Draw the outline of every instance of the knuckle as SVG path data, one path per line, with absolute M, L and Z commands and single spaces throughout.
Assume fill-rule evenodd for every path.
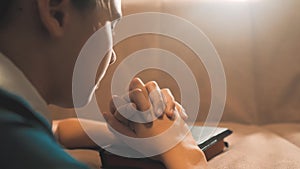
M 134 78 L 131 82 L 129 86 L 129 90 L 132 90 L 138 87 L 139 86 L 143 86 L 143 84 L 141 80 L 142 79 L 135 77 L 137 78 Z
M 168 88 L 165 88 L 161 89 L 162 92 L 168 94 L 172 93 L 170 92 L 172 91 Z
M 182 108 L 181 104 L 179 104 L 179 103 L 175 101 L 176 108 L 177 107 Z
M 132 93 L 132 94 L 137 95 L 142 94 L 142 90 L 138 88 L 137 88 L 133 90 Z
M 137 88 L 133 90 L 129 93 L 129 96 L 131 100 L 137 96 L 141 94 L 143 94 L 142 90 L 138 88 Z
M 171 102 L 175 102 L 175 99 L 170 89 L 168 88 L 164 88 L 163 90 L 162 88 L 162 93 L 164 98 L 167 102 L 170 101 Z
M 136 77 L 131 81 L 134 83 L 141 83 L 141 79 Z
M 150 88 L 156 88 L 158 86 L 157 82 L 153 81 L 151 81 L 146 84 L 147 89 Z
M 161 93 L 166 97 L 172 97 L 172 94 L 169 88 L 165 88 L 161 90 Z

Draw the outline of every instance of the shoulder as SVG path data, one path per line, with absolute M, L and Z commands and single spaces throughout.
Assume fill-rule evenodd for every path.
M 49 133 L 53 133 L 51 131 L 51 126 L 45 118 L 38 113 L 34 111 L 32 107 L 28 104 L 28 102 L 21 97 L 0 88 L 0 113 L 1 111 L 0 120 L 2 122 L 7 121 L 19 121 L 28 122 L 32 125 L 34 125 L 38 126 L 42 128 Z
M 0 157 L 1 161 L 0 168 L 30 168 L 34 169 L 43 168 L 64 168 L 85 169 L 86 167 L 69 156 L 57 143 L 47 122 L 29 107 L 24 100 L 5 91 L 0 90 L 0 131 L 1 135 L 0 144 Z

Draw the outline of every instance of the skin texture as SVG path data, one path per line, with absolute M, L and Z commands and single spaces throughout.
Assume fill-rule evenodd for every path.
M 81 48 L 90 36 L 104 25 L 105 21 L 116 19 L 109 17 L 107 11 L 103 10 L 98 2 L 87 10 L 80 10 L 74 7 L 70 0 L 16 0 L 7 14 L 9 21 L 0 27 L 0 51 L 7 56 L 26 76 L 48 104 L 53 104 L 65 107 L 72 107 L 72 77 L 74 65 Z M 178 109 L 183 120 L 187 117 L 184 111 L 180 111 L 181 107 L 174 99 L 171 93 L 168 89 L 162 90 L 167 99 L 167 107 L 163 116 L 152 123 L 151 127 L 141 124 L 134 123 L 121 118 L 116 111 L 103 114 L 111 126 L 128 134 L 132 134 L 132 127 L 137 132 L 132 136 L 137 137 L 149 137 L 157 134 L 163 131 L 173 123 L 174 117 L 174 108 Z M 159 159 L 165 163 L 167 167 L 171 169 L 182 168 L 198 168 L 204 164 L 206 160 L 202 152 L 197 146 L 190 135 L 186 139 L 169 151 L 161 155 Z M 58 128 L 56 134 L 63 145 L 68 148 L 89 147 L 93 147 L 97 146 L 87 135 L 82 128 L 78 119 L 68 119 L 58 122 Z M 129 95 L 132 102 L 140 111 L 148 108 L 150 104 L 147 99 L 149 91 L 161 88 L 154 82 L 144 84 L 138 79 L 134 79 L 129 88 Z M 104 73 L 110 63 L 114 62 L 115 58 L 109 53 L 99 67 L 100 71 Z M 108 131 L 106 124 L 84 121 L 89 125 L 102 131 Z M 115 138 L 103 137 L 109 142 L 115 141 Z M 117 109 L 112 104 L 111 111 Z M 185 157 L 178 160 L 179 157 Z M 128 124 L 124 126 L 124 122 Z
M 173 98 L 168 100 L 173 103 L 167 106 L 166 110 L 171 109 L 172 113 L 173 112 L 171 117 L 166 113 L 156 120 L 149 124 L 143 124 L 131 122 L 124 122 L 123 119 L 118 119 L 118 115 L 117 108 L 112 104 L 111 111 L 115 110 L 115 113 L 104 113 L 104 116 L 107 121 L 114 129 L 123 134 L 131 137 L 140 138 L 146 138 L 156 136 L 160 134 L 169 128 L 173 124 L 176 119 L 183 121 L 182 114 L 181 115 L 174 113 L 176 107 L 176 103 L 171 101 L 175 99 L 171 94 L 167 94 L 167 97 Z M 171 149 L 155 158 L 161 161 L 165 164 L 167 168 L 172 169 L 183 169 L 181 168 L 191 169 L 206 168 L 207 163 L 205 157 L 203 153 L 198 147 L 190 132 L 181 142 Z M 158 83 L 154 82 L 149 82 L 145 85 L 140 79 L 134 79 L 130 85 L 130 92 L 129 96 L 132 102 L 135 103 L 137 109 L 141 111 L 146 111 L 151 104 L 147 98 L 149 93 L 154 90 L 159 89 Z M 165 93 L 169 93 L 169 90 L 165 88 Z
M 85 42 L 95 31 L 101 27 L 101 11 L 99 6 L 93 7 L 89 13 L 85 12 L 81 12 L 74 8 L 69 0 L 63 0 L 59 3 L 50 3 L 50 0 L 35 0 L 23 1 L 19 0 L 15 2 L 14 6 L 11 10 L 11 20 L 6 26 L 1 29 L 1 42 L 0 40 L 1 51 L 6 55 L 18 66 L 37 89 L 46 101 L 48 103 L 59 105 L 64 107 L 68 107 L 72 106 L 72 97 L 71 90 L 72 74 L 76 59 L 81 48 Z M 64 17 L 57 17 L 60 15 Z

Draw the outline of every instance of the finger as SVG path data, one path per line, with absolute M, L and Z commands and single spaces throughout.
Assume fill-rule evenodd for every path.
M 112 113 L 116 111 L 118 107 L 122 106 L 123 105 L 127 104 L 126 100 L 125 100 L 122 98 L 116 95 L 113 95 L 109 105 L 110 109 L 110 113 L 111 111 Z
M 135 115 L 136 113 L 137 115 L 137 110 L 135 104 L 131 103 L 127 104 L 126 104 L 118 108 L 116 112 L 114 114 L 115 118 L 119 120 L 121 122 L 127 126 L 129 126 L 129 124 L 131 117 Z
M 146 83 L 146 88 L 149 94 L 149 97 L 151 101 L 154 111 L 157 117 L 158 117 L 162 116 L 164 112 L 165 106 L 161 91 L 157 83 L 153 81 Z
M 144 111 L 138 111 L 134 103 L 131 103 L 124 105 L 117 109 L 119 110 L 114 113 L 115 117 L 124 124 L 130 126 L 130 123 L 142 123 L 142 124 L 154 122 L 152 121 L 155 119 L 153 113 L 152 109 L 151 109 Z
M 134 78 L 131 82 L 129 86 L 129 91 L 131 91 L 137 88 L 141 89 L 143 93 L 147 100 L 148 98 L 148 93 L 144 83 L 143 82 L 140 78 Z
M 166 109 L 165 103 L 162 96 L 161 91 L 162 90 L 153 90 L 149 95 L 149 97 L 151 101 L 154 111 L 157 117 L 161 117 L 164 113 L 165 107 Z
M 110 131 L 116 134 L 119 134 L 120 133 L 127 136 L 132 137 L 136 137 L 135 133 L 128 127 L 124 125 L 120 122 L 110 113 L 108 113 L 104 112 L 103 115 L 108 124 L 108 129 L 109 127 Z M 117 132 L 119 133 L 116 133 Z
M 151 82 L 146 83 L 145 87 L 146 87 L 148 93 L 150 93 L 155 90 L 160 90 L 159 85 L 158 86 L 157 82 L 153 81 L 149 81 Z
M 122 96 L 122 99 L 126 101 L 124 102 L 131 103 L 132 102 L 129 96 L 129 93 L 126 94 Z
M 148 123 L 153 121 L 154 120 L 154 116 L 151 110 L 151 106 L 149 100 L 145 98 L 145 97 L 141 89 L 135 89 L 129 93 L 130 100 L 134 103 L 135 103 L 137 110 L 139 110 L 139 112 L 135 114 L 132 118 L 135 122 L 142 123 Z
M 162 92 L 164 101 L 166 104 L 165 112 L 168 117 L 170 118 L 174 118 L 174 112 L 176 104 L 174 103 L 176 102 L 170 90 L 171 89 L 162 89 Z
M 182 106 L 183 105 L 181 105 L 177 102 L 175 102 L 176 109 L 177 109 L 181 118 L 185 121 L 188 119 L 188 116 L 185 110 Z
M 140 89 L 136 89 L 132 90 L 129 94 L 129 97 L 132 102 L 135 103 L 136 106 L 139 111 L 145 111 L 150 109 L 150 104 L 149 102 L 144 95 L 142 90 Z
M 188 115 L 186 113 L 185 109 L 177 102 L 175 100 L 170 90 L 168 89 L 162 89 L 162 92 L 165 97 L 165 102 L 167 102 L 167 107 L 165 111 L 167 115 L 169 118 L 173 118 L 174 116 L 174 108 L 176 108 L 178 111 L 180 116 L 183 120 L 187 120 L 188 119 Z M 171 102 L 173 102 L 175 105 L 175 107 L 170 103 Z M 168 105 L 171 105 L 169 108 Z M 168 101 L 169 99 L 169 102 Z

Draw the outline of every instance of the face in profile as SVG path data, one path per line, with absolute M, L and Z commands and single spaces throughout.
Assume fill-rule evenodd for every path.
M 64 107 L 73 107 L 72 90 L 72 79 L 74 68 L 75 63 L 80 51 L 85 43 L 95 32 L 103 27 L 107 22 L 111 22 L 112 28 L 122 16 L 121 9 L 121 0 L 73 0 L 70 5 L 69 12 L 65 19 L 65 25 L 62 36 L 57 38 L 62 42 L 60 48 L 62 47 L 61 51 L 66 51 L 67 53 L 63 56 L 53 58 L 55 63 L 67 63 L 69 64 L 56 65 L 57 70 L 56 74 L 58 75 L 57 86 L 60 86 L 55 90 L 54 94 L 62 98 L 55 101 L 54 104 L 58 104 Z M 109 51 L 100 64 L 97 76 L 95 79 L 96 84 L 100 82 L 104 75 L 109 64 L 114 62 L 115 58 L 116 58 L 115 54 L 112 50 Z M 82 103 L 77 104 L 77 106 L 83 106 L 89 102 L 89 96 L 93 93 L 86 93 L 95 91 L 91 88 L 95 88 L 95 86 L 90 86 L 90 89 L 87 91 L 83 91 L 81 98 L 84 97 L 87 99 L 82 99 Z M 76 6 L 76 1 L 79 5 L 81 2 L 81 7 Z M 84 3 L 89 3 L 86 1 L 90 1 L 89 4 L 82 5 Z M 108 36 L 111 36 L 111 32 L 109 32 Z M 68 1 L 64 2 L 67 3 Z
M 112 4 L 101 4 L 105 7 L 106 13 L 104 14 L 110 14 L 109 19 L 105 20 L 104 23 L 105 26 L 102 25 L 99 30 L 94 33 L 85 45 L 83 49 L 81 50 L 80 55 L 76 63 L 76 66 L 73 73 L 73 101 L 75 107 L 82 107 L 89 103 L 96 89 L 98 89 L 99 84 L 103 78 L 109 65 L 113 63 L 116 59 L 116 55 L 112 47 L 113 44 L 112 39 L 113 30 L 117 23 L 121 17 L 121 10 L 119 1 L 110 1 L 106 2 Z M 95 71 L 95 62 L 98 67 L 97 75 L 94 75 Z M 104 57 L 103 52 L 107 52 Z M 103 17 L 107 19 L 107 16 Z M 91 78 L 93 82 L 91 82 Z
M 25 0 L 0 0 L 0 51 L 10 59 L 17 66 L 43 97 L 48 104 L 55 104 L 64 107 L 73 107 L 72 90 L 72 80 L 74 68 L 77 59 L 82 48 L 87 41 L 95 32 L 103 27 L 106 23 L 111 22 L 115 23 L 121 16 L 121 0 Z M 109 64 L 116 60 L 111 50 L 105 57 L 99 66 L 98 77 L 103 77 Z M 101 81 L 96 78 L 96 82 Z

